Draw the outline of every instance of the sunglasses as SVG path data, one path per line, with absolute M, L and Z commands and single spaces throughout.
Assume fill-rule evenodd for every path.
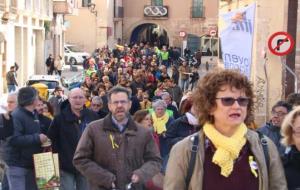
M 240 106 L 245 107 L 247 106 L 249 102 L 249 98 L 245 97 L 240 97 L 236 99 L 232 97 L 219 97 L 221 98 L 217 98 L 215 99 L 220 99 L 223 105 L 226 106 L 232 106 L 235 102 L 236 100 Z

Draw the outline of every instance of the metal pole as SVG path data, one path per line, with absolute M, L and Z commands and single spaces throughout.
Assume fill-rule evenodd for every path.
M 298 86 L 297 88 L 298 84 L 298 78 L 295 72 L 286 64 L 286 60 L 282 57 L 281 56 L 281 61 L 283 65 L 294 77 L 294 81 L 295 83 L 294 88 L 294 92 L 297 93 L 298 93 Z

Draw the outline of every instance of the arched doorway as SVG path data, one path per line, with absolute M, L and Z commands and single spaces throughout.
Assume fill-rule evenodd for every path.
M 145 24 L 142 24 L 136 27 L 133 31 L 131 35 L 130 42 L 131 44 L 144 42 L 143 43 L 149 42 L 151 46 L 152 45 L 156 44 L 157 45 L 160 47 L 164 45 L 169 45 L 169 39 L 166 31 L 160 26 L 156 24 L 148 23 Z

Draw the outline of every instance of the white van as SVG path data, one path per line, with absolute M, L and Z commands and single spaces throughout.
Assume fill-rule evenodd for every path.
M 74 65 L 78 64 L 82 64 L 84 60 L 85 59 L 91 56 L 90 55 L 90 54 L 81 50 L 80 49 L 78 46 L 69 44 L 65 44 L 64 47 L 64 52 L 66 63 L 67 64 Z

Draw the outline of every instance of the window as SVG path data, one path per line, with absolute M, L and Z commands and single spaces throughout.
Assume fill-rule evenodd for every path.
M 151 0 L 151 5 L 154 6 L 163 6 L 163 0 Z
M 89 4 L 91 4 L 91 0 L 82 0 L 82 7 L 88 7 Z
M 204 17 L 204 11 L 203 4 L 203 0 L 193 0 L 192 5 L 192 18 L 199 18 Z

